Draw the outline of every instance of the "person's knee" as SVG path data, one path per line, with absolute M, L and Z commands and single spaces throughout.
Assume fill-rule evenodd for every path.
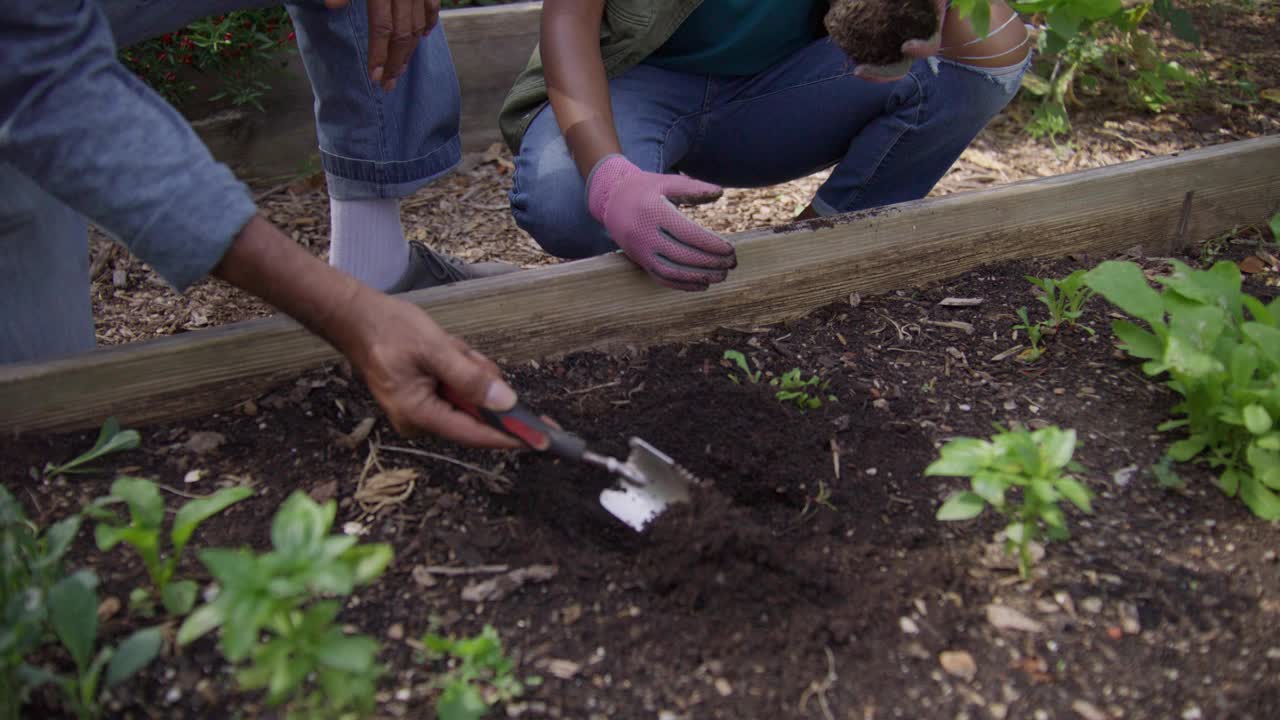
M 568 259 L 584 258 L 609 252 L 616 248 L 600 225 L 589 213 L 585 197 L 584 182 L 562 139 L 550 143 L 531 146 L 527 141 L 516 161 L 516 175 L 511 195 L 513 217 L 519 227 L 529 233 L 544 250 L 555 256 Z

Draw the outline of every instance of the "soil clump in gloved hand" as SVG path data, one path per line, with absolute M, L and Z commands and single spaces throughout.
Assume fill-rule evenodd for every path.
M 934 0 L 833 0 L 824 22 L 832 40 L 857 64 L 877 66 L 892 66 L 904 61 L 902 46 L 907 40 L 929 40 L 939 30 L 940 22 Z

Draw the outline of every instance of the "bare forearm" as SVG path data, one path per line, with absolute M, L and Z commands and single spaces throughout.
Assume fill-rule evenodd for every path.
M 547 79 L 549 98 L 560 128 L 580 172 L 585 178 L 601 158 L 621 151 L 612 115 L 607 78 L 600 52 L 599 36 L 604 0 L 547 0 L 543 7 L 541 53 Z
M 244 227 L 212 274 L 262 299 L 293 318 L 344 353 L 351 353 L 360 342 L 353 334 L 358 325 L 349 316 L 359 294 L 373 291 L 363 286 L 354 278 L 334 269 L 302 248 L 261 216 L 256 216 Z

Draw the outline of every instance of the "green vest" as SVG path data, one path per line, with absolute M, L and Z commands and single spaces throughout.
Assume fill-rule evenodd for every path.
M 611 79 L 634 67 L 663 45 L 703 0 L 607 0 L 601 26 L 601 53 L 607 77 Z M 499 118 L 500 129 L 506 142 L 513 152 L 517 152 L 527 127 L 548 100 L 547 90 L 539 50 L 536 46 L 530 61 L 515 82 L 504 102 Z

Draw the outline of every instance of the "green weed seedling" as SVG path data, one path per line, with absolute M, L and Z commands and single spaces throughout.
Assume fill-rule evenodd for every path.
M 1092 335 L 1094 331 L 1087 326 L 1079 325 L 1078 321 L 1083 314 L 1083 307 L 1096 292 L 1084 284 L 1085 270 L 1076 270 L 1063 279 L 1041 278 L 1026 275 L 1026 279 L 1038 289 L 1037 297 L 1050 311 L 1048 326 L 1056 330 L 1064 325 L 1080 327 Z
M 270 706 L 287 705 L 288 717 L 361 717 L 374 710 L 376 683 L 383 670 L 376 660 L 381 645 L 370 636 L 345 634 L 335 621 L 341 602 L 324 598 L 343 597 L 380 576 L 393 557 L 389 544 L 358 545 L 355 536 L 329 534 L 337 511 L 334 500 L 320 506 L 305 493 L 297 490 L 282 505 L 271 523 L 271 551 L 260 554 L 244 549 L 208 549 L 198 552 L 201 561 L 220 585 L 217 596 L 187 617 L 178 632 L 178 645 L 186 645 L 214 630 L 219 630 L 219 649 L 231 664 L 244 664 L 235 675 L 244 690 L 265 689 Z
M 159 652 L 162 637 L 159 627 L 137 631 L 115 647 L 104 647 L 94 654 L 98 634 L 96 575 L 86 570 L 65 576 L 62 561 L 80 527 L 79 515 L 62 520 L 42 532 L 28 518 L 8 490 L 0 486 L 0 608 L 4 622 L 0 629 L 0 718 L 17 718 L 31 690 L 52 682 L 64 692 L 68 705 L 78 718 L 94 718 L 100 715 L 100 691 L 121 684 L 151 662 Z M 57 639 L 76 665 L 73 674 L 60 674 L 46 668 L 28 664 L 27 659 L 51 639 Z
M 108 418 L 104 424 L 94 445 L 91 449 L 77 457 L 61 465 L 47 464 L 44 469 L 44 477 L 53 477 L 57 475 L 88 471 L 85 466 L 109 454 L 137 448 L 140 444 L 140 434 L 134 430 L 122 430 L 115 418 Z
M 1242 276 L 1234 262 L 1217 262 L 1209 270 L 1194 270 L 1179 261 L 1169 261 L 1174 272 L 1158 279 L 1163 291 L 1150 287 L 1140 267 L 1131 262 L 1107 261 L 1090 271 L 1085 282 L 1121 310 L 1147 324 L 1147 330 L 1128 320 L 1117 320 L 1111 325 L 1125 352 L 1144 361 L 1142 369 L 1150 377 L 1165 377 L 1165 385 L 1183 398 L 1173 409 L 1175 418 L 1159 426 L 1160 431 L 1181 430 L 1186 436 L 1170 445 L 1166 453 L 1176 462 L 1201 461 L 1218 471 L 1218 487 L 1230 497 L 1239 496 L 1254 514 L 1269 521 L 1280 517 L 1280 429 L 1276 422 L 1280 417 L 1280 299 L 1267 304 L 1242 292 Z
M 815 409 L 821 407 L 823 401 L 822 394 L 827 392 L 829 385 L 829 381 L 822 381 L 816 374 L 805 381 L 799 368 L 794 368 L 781 376 L 772 380 L 770 384 L 778 388 L 775 397 L 781 402 L 792 402 L 802 410 Z M 835 395 L 826 394 L 826 399 L 830 401 L 836 401 Z
M 753 372 L 751 371 L 746 357 L 742 352 L 735 350 L 726 350 L 721 359 L 734 363 L 742 372 L 744 377 L 753 384 L 759 383 L 763 372 L 759 370 Z M 731 373 L 728 376 L 730 380 L 736 383 L 740 383 L 739 377 Z
M 86 508 L 86 513 L 99 521 L 94 531 L 97 547 L 104 552 L 123 542 L 133 548 L 141 557 L 153 586 L 151 590 L 136 588 L 130 598 L 131 606 L 150 614 L 157 597 L 168 613 L 177 616 L 188 614 L 194 605 L 198 588 L 192 580 L 174 580 L 176 569 L 188 541 L 200 524 L 231 505 L 252 495 L 253 491 L 247 487 L 224 488 L 206 497 L 189 501 L 178 510 L 168 535 L 170 546 L 168 554 L 163 556 L 165 508 L 163 499 L 157 486 L 149 480 L 133 477 L 120 477 L 115 480 L 107 496 L 99 498 Z M 127 505 L 129 515 L 127 525 L 110 507 L 119 504 Z
M 499 635 L 492 626 L 486 625 L 480 634 L 468 638 L 454 639 L 428 632 L 421 641 L 433 658 L 449 660 L 454 666 L 436 681 L 442 691 L 435 708 L 439 720 L 479 720 L 496 704 L 510 702 L 522 696 L 526 687 L 541 684 L 541 678 L 533 676 L 520 680 L 514 676 L 514 662 L 505 655 Z
M 1280 212 L 1278 212 L 1270 218 L 1268 225 L 1272 236 L 1273 242 L 1280 243 Z
M 1045 540 L 1066 540 L 1069 536 L 1065 515 L 1058 502 L 1064 498 L 1081 510 L 1091 514 L 1092 493 L 1065 471 L 1080 472 L 1084 469 L 1071 460 L 1076 444 L 1076 432 L 1051 426 L 1033 431 L 1023 428 L 998 432 L 988 441 L 972 438 L 956 438 L 942 447 L 939 458 L 926 468 L 925 475 L 967 477 L 971 478 L 971 490 L 954 494 L 937 510 L 937 519 L 944 521 L 968 520 L 979 516 L 988 505 L 1005 517 L 1008 522 L 1004 530 L 1006 552 L 1017 557 L 1021 576 L 1027 577 L 1031 563 L 1030 543 Z
M 1028 349 L 1019 354 L 1019 358 L 1027 362 L 1033 362 L 1041 357 L 1043 350 L 1041 343 L 1045 331 L 1043 323 L 1039 321 L 1033 322 L 1029 319 L 1027 307 L 1022 307 L 1015 311 L 1022 324 L 1012 326 L 1015 331 L 1022 330 L 1027 337 L 1030 344 Z

